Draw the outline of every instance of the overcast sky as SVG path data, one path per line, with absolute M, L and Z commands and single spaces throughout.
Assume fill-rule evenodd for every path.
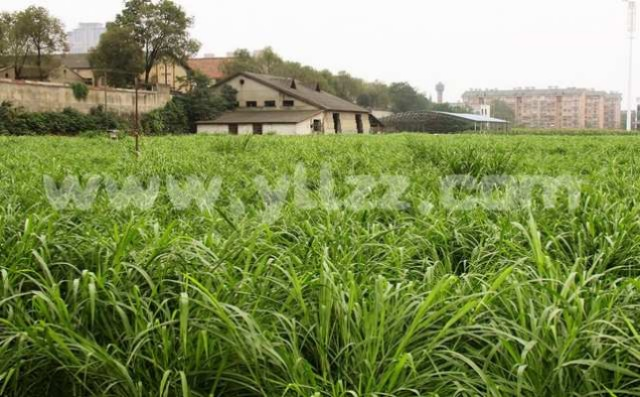
M 203 43 L 201 53 L 225 54 L 237 48 L 258 49 L 271 45 L 284 58 L 337 72 L 343 70 L 364 79 L 388 82 L 406 81 L 435 98 L 434 87 L 439 80 L 446 84 L 445 100 L 458 101 L 465 90 L 472 88 L 494 88 L 572 86 L 626 92 L 627 47 L 625 22 L 626 6 L 621 0 L 328 0 L 321 1 L 289 0 L 242 0 L 228 1 L 176 0 L 196 20 L 192 35 Z M 125 3 L 120 0 L 91 0 L 83 2 L 64 0 L 2 0 L 1 10 L 16 10 L 32 4 L 45 6 L 71 29 L 81 22 L 106 22 L 113 19 Z M 640 96 L 640 72 L 635 83 L 635 96 Z M 640 51 L 636 52 L 636 70 L 640 65 Z

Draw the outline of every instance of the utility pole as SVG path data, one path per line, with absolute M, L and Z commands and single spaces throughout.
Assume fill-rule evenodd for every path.
M 636 0 L 622 0 L 628 4 L 627 26 L 629 37 L 629 62 L 628 76 L 627 121 L 626 130 L 631 132 L 632 128 L 633 97 L 633 49 L 636 30 L 636 23 L 637 17 L 636 4 Z

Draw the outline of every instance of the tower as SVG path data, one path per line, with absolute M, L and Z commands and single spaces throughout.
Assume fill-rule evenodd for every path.
M 437 97 L 437 102 L 438 104 L 442 104 L 443 102 L 443 98 L 445 87 L 445 85 L 441 82 L 440 82 L 436 85 Z

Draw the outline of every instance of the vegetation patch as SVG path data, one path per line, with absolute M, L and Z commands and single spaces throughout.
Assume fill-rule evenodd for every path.
M 639 390 L 638 335 L 640 258 L 637 156 L 640 140 L 637 136 L 580 137 L 395 135 L 391 136 L 257 137 L 172 136 L 143 138 L 140 157 L 132 155 L 133 139 L 34 137 L 0 137 L 0 376 L 0 394 L 11 396 L 452 396 L 550 396 L 633 395 Z M 437 203 L 440 179 L 454 172 L 482 176 L 496 173 L 580 177 L 581 197 L 577 207 L 536 205 L 500 211 L 479 208 L 453 211 Z M 363 175 L 378 181 L 387 176 L 405 176 L 410 183 L 399 198 L 407 204 L 400 209 L 347 205 Z M 264 182 L 272 193 L 283 180 L 295 181 L 303 168 L 314 201 L 334 194 L 338 207 L 303 207 L 296 200 L 293 186 L 286 194 L 279 217 L 265 223 L 262 210 L 277 197 L 258 188 Z M 70 174 L 84 187 L 102 177 L 95 201 L 88 207 L 53 207 L 42 182 L 45 175 L 61 190 Z M 186 193 L 193 178 L 207 182 L 220 177 L 220 188 L 216 203 L 189 202 L 168 187 L 173 181 Z M 150 192 L 156 177 L 160 187 L 153 203 L 142 209 L 138 200 L 114 206 L 113 199 L 133 177 L 141 181 L 140 188 Z M 368 192 L 377 201 L 390 189 L 388 183 Z
M 71 88 L 73 92 L 74 98 L 79 101 L 85 101 L 87 98 L 89 93 L 89 89 L 86 84 L 82 83 L 75 83 L 71 85 Z

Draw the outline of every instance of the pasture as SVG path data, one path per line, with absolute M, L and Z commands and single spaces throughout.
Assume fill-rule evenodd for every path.
M 0 137 L 0 395 L 13 396 L 480 396 L 640 396 L 640 138 L 633 136 L 395 136 L 269 137 L 144 137 L 141 156 L 135 157 L 131 139 L 40 137 Z M 514 200 L 505 207 L 479 204 L 463 207 L 446 204 L 446 177 L 468 175 L 469 185 L 453 187 L 454 199 L 512 197 L 524 188 L 522 184 L 490 185 L 486 193 L 480 182 L 500 176 L 561 182 L 549 202 L 540 187 L 531 189 L 531 201 Z

